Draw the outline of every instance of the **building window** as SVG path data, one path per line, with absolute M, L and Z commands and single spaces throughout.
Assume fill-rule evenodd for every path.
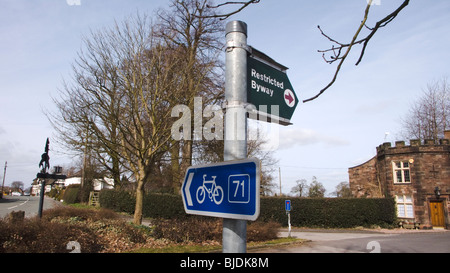
M 409 195 L 398 195 L 396 196 L 397 210 L 397 216 L 400 218 L 414 218 L 413 208 L 412 197 Z
M 392 162 L 393 170 L 394 183 L 411 183 L 410 170 L 410 165 L 408 161 L 400 161 L 396 162 Z

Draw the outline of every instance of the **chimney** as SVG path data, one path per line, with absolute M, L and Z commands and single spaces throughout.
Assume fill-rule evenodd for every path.
M 450 130 L 446 130 L 445 132 L 444 130 L 444 139 L 446 139 L 450 140 Z

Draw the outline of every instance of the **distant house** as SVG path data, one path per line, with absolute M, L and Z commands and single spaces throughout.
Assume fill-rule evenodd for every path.
M 76 184 L 81 184 L 81 177 L 69 177 L 71 178 L 61 179 L 57 180 L 50 185 L 46 185 L 45 190 L 46 193 L 50 191 L 52 188 L 56 187 L 65 188 L 71 185 Z M 99 191 L 103 189 L 112 189 L 114 186 L 114 179 L 105 177 L 101 179 L 94 179 L 93 184 L 93 190 L 95 191 Z M 34 195 L 39 195 L 41 186 L 40 182 L 35 185 L 32 186 L 32 190 L 31 194 Z
M 385 143 L 377 147 L 375 156 L 363 164 L 349 168 L 349 182 L 352 193 L 356 197 L 374 198 L 379 197 L 392 197 L 396 199 L 398 217 L 401 221 L 419 224 L 423 228 L 450 228 L 450 131 L 445 131 L 445 139 L 441 139 L 438 143 L 432 140 L 427 140 L 423 143 L 419 140 L 410 140 L 410 145 L 405 145 L 405 141 L 397 141 L 394 148 L 390 143 Z
M 103 189 L 112 189 L 114 186 L 114 179 L 105 177 L 101 179 L 94 179 L 93 182 L 93 190 L 95 191 L 99 191 Z M 70 185 L 77 184 L 81 184 L 81 177 L 72 177 L 70 178 L 66 178 L 64 181 L 64 186 L 67 187 Z
M 61 184 L 57 183 L 60 185 L 62 184 L 65 187 L 67 187 L 74 184 L 81 184 L 81 177 L 69 177 L 71 178 L 67 178 L 63 180 L 57 180 L 60 181 Z
M 103 189 L 110 189 L 114 188 L 114 179 L 105 177 L 102 179 L 95 179 L 93 185 L 94 191 L 99 191 Z

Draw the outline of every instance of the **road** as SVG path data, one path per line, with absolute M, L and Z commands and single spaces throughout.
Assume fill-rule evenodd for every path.
M 0 201 L 0 217 L 4 217 L 13 211 L 25 211 L 25 217 L 31 217 L 38 215 L 39 200 L 39 196 L 4 196 Z M 50 198 L 46 197 L 44 200 L 44 210 L 46 209 L 53 208 L 58 202 Z
M 404 233 L 383 233 L 366 231 L 314 232 L 309 231 L 305 232 L 292 232 L 291 236 L 308 240 L 310 241 L 300 245 L 278 247 L 263 249 L 259 249 L 248 251 L 254 253 L 371 253 L 450 253 L 450 231 L 446 230 L 416 231 L 411 230 Z M 287 236 L 287 232 L 282 232 L 281 236 Z

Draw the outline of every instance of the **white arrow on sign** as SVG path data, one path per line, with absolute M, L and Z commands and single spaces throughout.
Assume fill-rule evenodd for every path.
M 184 189 L 187 202 L 189 206 L 193 206 L 193 204 L 190 192 L 190 186 L 194 176 L 194 173 L 190 173 L 188 177 L 187 183 L 185 189 Z

